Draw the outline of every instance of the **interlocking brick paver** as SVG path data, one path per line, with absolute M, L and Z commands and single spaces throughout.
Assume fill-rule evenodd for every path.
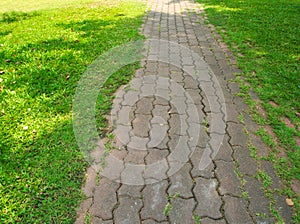
M 171 202 L 172 208 L 169 214 L 171 224 L 172 223 L 193 223 L 193 210 L 195 206 L 195 202 L 193 198 L 189 199 L 175 198 L 170 200 L 172 201 Z
M 250 155 L 250 151 L 247 147 L 243 147 L 237 146 L 238 147 L 234 147 L 234 157 L 237 162 L 238 162 L 239 166 L 239 171 L 244 175 L 255 175 L 257 171 L 257 166 L 256 162 Z
M 198 203 L 195 211 L 197 215 L 210 217 L 215 219 L 223 217 L 220 211 L 220 210 L 222 203 L 222 201 L 219 195 L 218 196 L 217 187 L 218 183 L 216 179 L 210 178 L 212 179 L 207 179 L 199 177 L 195 179 L 196 183 L 196 185 L 194 189 L 194 193 L 196 197 L 196 199 Z
M 225 213 L 225 218 L 227 219 L 228 223 L 241 223 L 248 224 L 253 223 L 253 221 L 247 211 L 246 206 L 246 201 L 242 198 L 238 198 L 226 195 L 223 199 L 225 203 L 224 209 Z
M 255 221 L 259 223 L 259 222 L 272 223 L 275 221 L 271 219 L 268 217 L 270 217 L 269 205 L 270 201 L 264 196 L 263 192 L 262 185 L 256 178 L 252 177 L 247 177 L 246 175 L 245 179 L 246 183 L 245 184 L 245 189 L 248 193 L 248 195 L 250 199 L 249 209 Z
M 230 141 L 229 141 L 231 145 L 236 146 L 243 146 L 247 145 L 247 137 L 244 130 L 244 126 L 242 124 L 238 124 L 230 122 L 227 123 L 228 127 L 227 130 L 230 137 Z
M 174 195 L 177 193 L 182 197 L 186 198 L 191 197 L 193 197 L 192 189 L 194 184 L 193 185 L 193 181 L 190 175 L 191 165 L 188 163 L 183 167 L 176 173 L 170 177 L 171 185 L 168 190 L 168 194 L 170 195 Z
M 240 186 L 241 184 L 240 180 L 237 176 L 235 172 L 236 168 L 233 162 L 229 162 L 221 161 L 222 160 L 214 162 L 216 163 L 216 175 L 220 183 L 220 185 L 219 190 L 222 195 L 227 194 L 235 195 L 236 196 L 240 196 L 241 194 Z
M 144 199 L 144 206 L 141 212 L 141 215 L 142 219 L 147 219 L 152 218 L 158 221 L 162 221 L 167 220 L 167 218 L 164 213 L 165 208 L 168 202 L 167 199 L 167 195 L 166 190 L 167 192 L 168 182 L 166 181 L 162 181 L 154 184 L 148 185 L 147 184 L 143 191 Z
M 224 219 L 218 220 L 216 220 L 208 218 L 203 218 L 205 219 L 201 219 L 201 224 L 225 224 L 226 223 Z
M 95 186 L 94 199 L 93 204 L 90 210 L 91 215 L 96 216 L 105 220 L 114 218 L 113 217 L 113 210 L 115 206 L 117 203 L 117 197 L 116 192 L 119 187 L 119 184 L 104 177 L 102 178 L 101 178 L 99 182 L 99 186 Z
M 142 53 L 144 58 L 141 62 L 141 68 L 137 70 L 134 78 L 126 86 L 120 87 L 113 102 L 109 126 L 115 136 L 113 140 L 104 139 L 99 142 L 96 149 L 89 153 L 94 163 L 87 171 L 86 185 L 82 188 L 86 198 L 78 209 L 78 217 L 75 223 L 83 224 L 86 215 L 91 215 L 91 223 L 129 223 L 143 223 L 147 224 L 162 223 L 195 223 L 196 214 L 204 224 L 245 223 L 274 223 L 278 222 L 270 210 L 270 201 L 265 197 L 261 181 L 254 178 L 258 169 L 265 171 L 272 179 L 273 183 L 270 188 L 282 189 L 282 184 L 268 161 L 257 161 L 250 156 L 249 143 L 257 148 L 257 156 L 267 156 L 270 150 L 254 133 L 259 127 L 248 114 L 248 106 L 236 95 L 240 90 L 238 83 L 233 82 L 235 72 L 241 73 L 229 48 L 221 42 L 220 35 L 212 35 L 213 28 L 206 27 L 204 8 L 194 1 L 184 0 L 177 1 L 167 0 L 146 0 L 150 9 L 145 17 L 140 32 L 146 36 L 145 46 Z M 284 197 L 280 196 L 274 190 L 274 207 L 287 223 L 291 223 L 291 208 L 286 205 Z M 244 123 L 239 122 L 239 114 L 243 115 Z M 245 195 L 249 196 L 246 200 Z
M 119 204 L 114 213 L 114 217 L 115 223 L 126 224 L 135 223 L 139 223 L 140 218 L 139 216 L 139 212 L 143 205 L 142 200 L 140 199 L 129 197 L 120 197 L 119 200 Z

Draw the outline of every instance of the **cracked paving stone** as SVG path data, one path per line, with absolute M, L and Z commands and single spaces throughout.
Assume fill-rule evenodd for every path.
M 94 198 L 94 202 L 90 210 L 91 215 L 99 217 L 106 220 L 108 219 L 112 219 L 113 218 L 113 214 L 112 213 L 114 208 L 117 203 L 117 201 L 116 192 L 119 187 L 119 184 L 108 179 L 102 176 L 99 182 L 99 186 L 95 186 Z
M 141 199 L 126 197 L 120 197 L 119 200 L 119 204 L 114 213 L 114 217 L 115 223 L 122 224 L 126 224 L 139 223 L 140 221 L 139 212 L 143 205 L 142 201 Z
M 221 195 L 228 194 L 239 196 L 241 195 L 241 191 L 240 189 L 241 183 L 235 172 L 236 167 L 235 166 L 233 162 L 217 161 L 216 162 L 216 175 L 220 183 L 219 192 L 220 190 Z
M 223 197 L 223 199 L 225 203 L 224 209 L 225 213 L 225 217 L 229 224 L 230 223 L 237 223 L 252 224 L 253 222 L 251 218 L 246 209 L 246 203 L 244 199 L 243 198 L 239 198 L 228 196 L 227 195 Z
M 207 179 L 199 177 L 195 179 L 196 183 L 196 185 L 194 189 L 194 193 L 196 197 L 196 199 L 198 203 L 195 210 L 196 214 L 200 216 L 207 216 L 215 219 L 223 217 L 220 211 L 220 210 L 222 203 L 222 201 L 216 189 L 218 184 L 216 179 Z
M 193 181 L 190 175 L 191 165 L 188 163 L 183 167 L 176 173 L 170 177 L 171 185 L 168 190 L 168 194 L 170 195 L 174 195 L 178 193 L 179 193 L 180 196 L 185 198 L 192 197 L 193 197 L 192 189 L 193 187 Z
M 176 198 L 172 198 L 170 204 L 171 202 L 172 207 L 169 213 L 170 222 L 173 223 L 179 223 L 177 224 L 184 223 L 192 223 L 194 222 L 193 217 L 193 210 L 196 204 L 193 198 L 189 199 Z
M 163 181 L 148 185 L 146 185 L 142 192 L 144 196 L 143 200 L 144 204 L 144 207 L 142 208 L 141 215 L 142 219 L 153 219 L 159 221 L 164 221 L 168 218 L 164 215 L 164 211 L 167 204 L 168 203 L 167 198 L 168 196 L 166 192 L 167 190 L 168 184 L 169 183 L 165 180 Z

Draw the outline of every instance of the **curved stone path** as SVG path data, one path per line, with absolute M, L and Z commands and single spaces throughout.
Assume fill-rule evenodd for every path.
M 272 203 L 265 197 L 261 182 L 254 177 L 261 169 L 272 177 L 273 189 L 280 189 L 282 184 L 267 161 L 259 162 L 250 156 L 249 142 L 257 147 L 259 155 L 266 155 L 269 149 L 253 134 L 258 127 L 246 113 L 248 109 L 241 99 L 235 95 L 239 90 L 238 85 L 231 81 L 239 71 L 234 65 L 234 58 L 226 46 L 217 40 L 221 39 L 204 24 L 204 12 L 200 5 L 191 1 L 169 0 L 148 0 L 150 11 L 144 19 L 144 24 L 141 31 L 147 38 L 142 68 L 137 71 L 133 80 L 117 92 L 111 115 L 112 138 L 104 140 L 92 153 L 96 164 L 88 169 L 86 184 L 83 189 L 87 198 L 81 205 L 76 223 L 106 223 L 127 224 L 143 223 L 147 224 L 162 223 L 205 223 L 275 223 L 276 219 L 270 211 L 271 204 L 286 223 L 291 223 L 291 210 L 285 203 L 285 198 L 277 195 Z M 109 151 L 105 157 L 99 158 L 105 148 Z M 244 120 L 240 121 L 239 114 L 243 114 Z

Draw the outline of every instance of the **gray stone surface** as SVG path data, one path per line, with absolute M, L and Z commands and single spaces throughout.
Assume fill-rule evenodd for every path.
M 195 223 L 194 214 L 201 218 L 201 224 L 246 223 L 276 223 L 277 221 L 269 210 L 269 202 L 261 188 L 261 182 L 254 177 L 258 168 L 264 171 L 274 180 L 271 189 L 281 189 L 282 185 L 269 162 L 264 161 L 259 163 L 250 156 L 249 142 L 257 148 L 258 157 L 268 155 L 270 149 L 253 133 L 259 128 L 247 113 L 248 108 L 240 97 L 233 95 L 239 92 L 239 84 L 231 82 L 235 77 L 234 72 L 242 73 L 235 65 L 236 63 L 232 53 L 225 44 L 215 38 L 219 37 L 206 25 L 203 7 L 193 1 L 147 0 L 149 11 L 145 16 L 140 31 L 147 39 L 140 68 L 128 85 L 118 88 L 111 113 L 110 129 L 115 136 L 109 145 L 104 146 L 107 140 L 99 142 L 97 149 L 91 152 L 91 156 L 95 158 L 94 163 L 87 171 L 86 185 L 82 188 L 86 198 L 78 208 L 77 224 L 83 224 L 86 215 L 91 216 L 91 223 L 129 223 L 143 223 L 147 224 L 162 223 Z M 291 223 L 291 209 L 286 205 L 284 197 L 275 194 L 275 208 L 287 223 Z M 246 124 L 241 123 L 238 117 L 242 112 Z M 172 43 L 160 41 L 148 41 L 151 39 L 160 39 L 172 41 Z M 245 130 L 249 132 L 250 139 L 246 134 Z M 166 213 L 166 206 L 171 206 Z
M 224 196 L 223 201 L 224 199 L 225 204 L 224 209 L 225 213 L 225 217 L 229 224 L 230 223 L 243 223 L 248 224 L 253 223 L 253 221 L 247 210 L 245 201 L 243 198 L 239 198 L 228 196 Z
M 220 211 L 220 210 L 222 203 L 221 198 L 218 193 L 217 190 L 217 185 L 218 183 L 216 179 L 212 179 L 196 178 L 196 185 L 194 189 L 194 193 L 197 201 L 198 203 L 195 212 L 200 216 L 207 216 L 215 219 L 223 217 Z

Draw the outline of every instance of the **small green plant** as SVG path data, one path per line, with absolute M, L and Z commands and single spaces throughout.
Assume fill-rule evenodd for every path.
M 195 220 L 196 224 L 201 224 L 201 220 L 200 216 L 199 216 L 196 214 L 194 214 L 193 219 Z
M 165 207 L 164 211 L 164 215 L 168 216 L 172 208 L 172 205 L 169 201 Z
M 91 224 L 92 218 L 92 217 L 88 212 L 86 215 L 85 213 L 84 224 Z

